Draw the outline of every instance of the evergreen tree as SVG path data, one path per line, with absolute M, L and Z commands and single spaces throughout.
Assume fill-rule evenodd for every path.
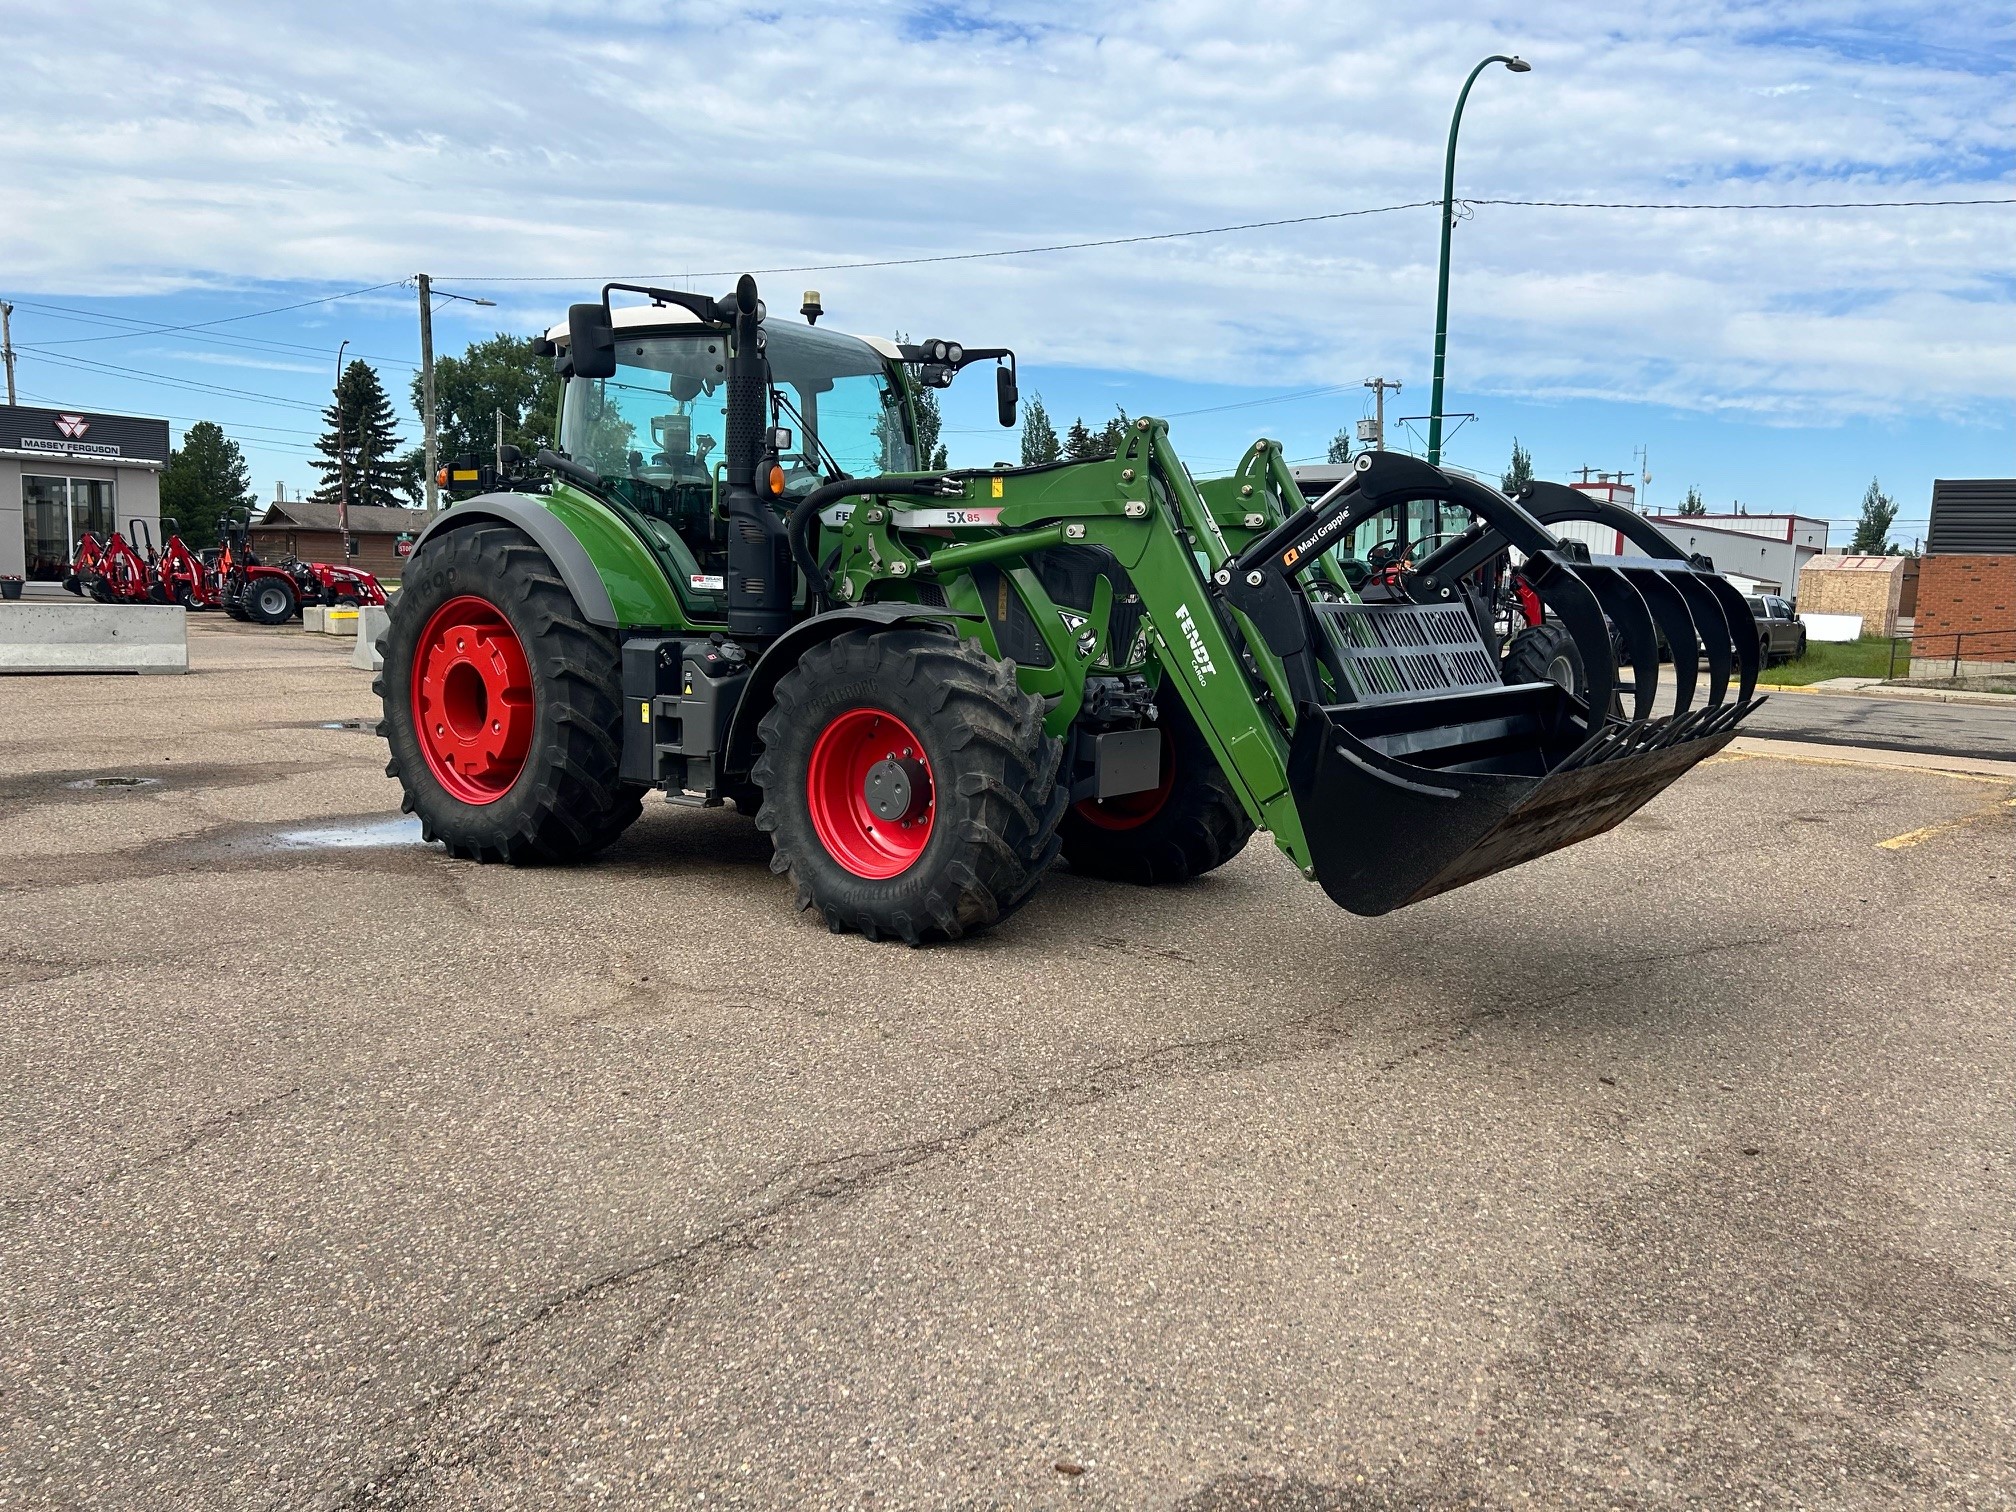
M 1352 460 L 1352 438 L 1346 429 L 1340 428 L 1335 434 L 1328 445 L 1326 461 L 1331 464 L 1346 464 Z
M 1120 450 L 1131 421 L 1124 407 L 1116 406 L 1116 416 L 1106 422 L 1097 438 L 1095 456 L 1113 456 Z
M 495 452 L 497 411 L 503 411 L 505 441 L 530 459 L 540 447 L 556 446 L 560 383 L 549 359 L 537 357 L 532 351 L 533 339 L 500 332 L 485 340 L 471 343 L 460 357 L 444 356 L 435 361 L 438 454 L 444 462 L 466 453 L 489 459 Z M 424 417 L 424 383 L 416 372 L 411 387 L 413 409 Z
M 1534 478 L 1530 455 L 1515 436 L 1509 468 L 1501 477 L 1501 490 L 1507 497 L 1516 498 Z
M 1706 506 L 1697 486 L 1690 485 L 1686 495 L 1678 508 L 1678 513 L 1683 516 L 1698 516 L 1707 514 Z
M 1081 461 L 1097 456 L 1098 442 L 1081 417 L 1076 417 L 1067 431 L 1063 443 L 1063 454 L 1066 460 Z
M 948 466 L 948 448 L 940 442 L 943 420 L 937 389 L 920 388 L 915 405 L 918 447 L 922 468 L 929 470 L 942 469 Z
M 241 506 L 249 510 L 256 506 L 248 468 L 239 446 L 213 422 L 201 421 L 188 428 L 181 447 L 173 451 L 159 478 L 160 514 L 174 517 L 185 540 L 198 550 L 215 541 L 219 522 L 227 510 Z
M 374 369 L 361 359 L 350 362 L 338 382 L 335 400 L 324 412 L 326 431 L 314 447 L 321 457 L 313 463 L 323 480 L 313 496 L 317 502 L 334 503 L 346 497 L 351 506 L 397 507 L 399 503 L 400 443 L 392 408 Z
M 1060 439 L 1039 395 L 1033 395 L 1025 407 L 1021 438 L 1021 463 L 1026 466 L 1058 461 L 1063 453 Z
M 1861 505 L 1860 517 L 1849 548 L 1850 554 L 1883 555 L 1889 551 L 1888 535 L 1899 508 L 1892 499 L 1881 491 L 1878 480 L 1872 478 Z

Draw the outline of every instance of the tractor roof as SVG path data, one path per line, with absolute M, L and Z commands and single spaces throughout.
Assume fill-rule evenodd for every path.
M 612 324 L 616 331 L 700 324 L 698 316 L 680 306 L 629 305 L 611 308 Z M 862 336 L 837 331 L 830 327 L 806 328 L 819 330 L 822 335 L 844 336 L 862 342 L 886 358 L 899 361 L 902 355 L 894 340 L 877 336 Z M 557 344 L 564 345 L 569 341 L 568 325 L 564 322 L 550 328 L 546 336 Z

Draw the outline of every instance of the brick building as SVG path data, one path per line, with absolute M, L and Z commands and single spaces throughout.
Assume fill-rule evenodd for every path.
M 336 504 L 275 501 L 250 529 L 253 552 L 270 561 L 288 555 L 335 564 L 345 563 Z M 399 537 L 418 533 L 428 519 L 423 511 L 355 505 L 347 511 L 353 552 L 347 562 L 382 579 L 395 579 L 402 575 L 405 559 Z
M 1800 569 L 1797 591 L 1800 614 L 1831 614 L 1861 616 L 1863 635 L 1894 636 L 1900 616 L 1911 614 L 1919 565 L 1916 559 L 1897 556 L 1833 555 L 1813 557 Z
M 1912 649 L 1912 676 L 1939 676 L 1961 663 L 1965 675 L 2016 676 L 2016 479 L 1937 480 L 1934 485 L 1926 552 L 1922 563 Z

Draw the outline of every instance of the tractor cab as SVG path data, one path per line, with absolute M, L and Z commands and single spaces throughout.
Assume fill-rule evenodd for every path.
M 704 606 L 724 593 L 729 529 L 723 499 L 728 418 L 728 333 L 680 307 L 636 306 L 611 310 L 616 372 L 606 377 L 570 376 L 562 406 L 560 448 L 596 475 L 602 490 L 660 527 L 655 533 L 681 567 L 686 596 Z M 913 416 L 898 369 L 904 354 L 892 341 L 779 322 L 763 327 L 770 393 L 763 425 L 776 440 L 782 502 L 795 500 L 834 478 L 914 472 L 919 465 Z M 569 341 L 563 325 L 548 335 L 558 347 Z

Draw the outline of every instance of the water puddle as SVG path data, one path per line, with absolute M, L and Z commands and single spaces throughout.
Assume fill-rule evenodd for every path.
M 289 851 L 382 848 L 422 844 L 421 825 L 416 816 L 398 816 L 386 818 L 368 818 L 309 828 L 300 828 L 276 832 L 271 838 L 270 848 Z
M 79 791 L 118 790 L 157 786 L 161 784 L 161 778 L 134 776 L 101 776 L 70 782 L 63 784 L 65 789 Z

